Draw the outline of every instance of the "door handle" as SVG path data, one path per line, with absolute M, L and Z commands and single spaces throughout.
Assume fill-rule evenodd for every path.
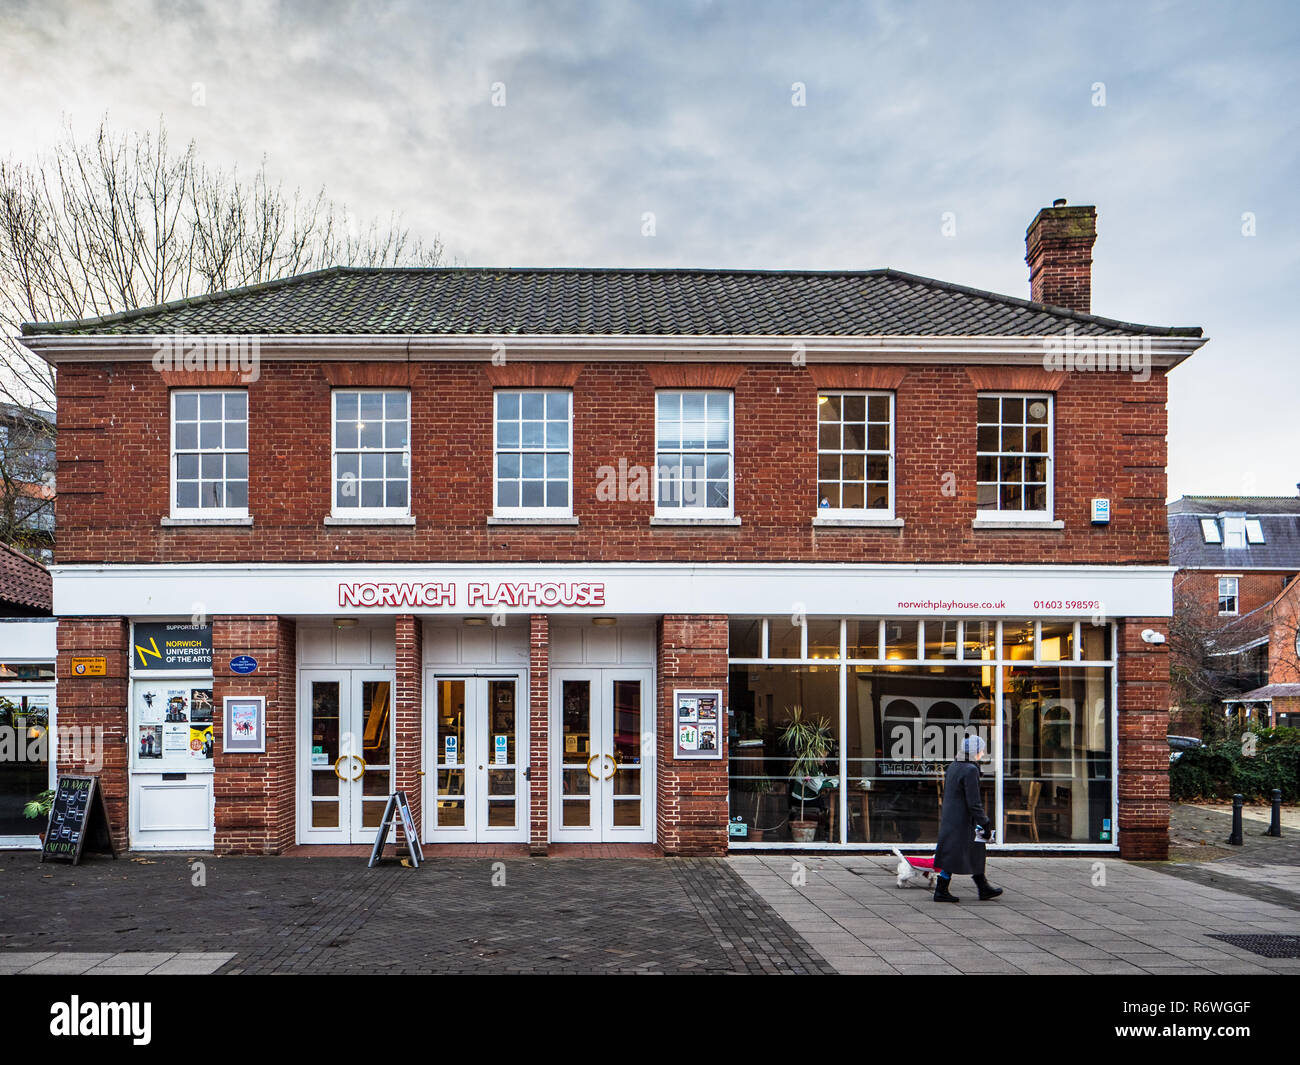
M 353 782 L 361 779 L 364 775 L 366 771 L 366 764 L 364 760 L 361 756 L 354 754 L 343 754 L 334 762 L 334 771 L 338 779 L 347 782 Z M 351 759 L 355 760 L 359 768 L 359 772 L 355 775 L 344 776 L 339 770 L 339 765 L 346 759 Z
M 587 761 L 586 769 L 590 777 L 595 780 L 603 779 L 592 771 L 592 763 L 603 756 L 599 754 L 593 754 Z
M 619 764 L 615 758 L 615 757 L 609 754 L 606 754 L 601 757 L 608 759 L 612 765 L 613 768 L 609 775 L 603 778 L 605 781 L 611 779 L 615 776 L 619 769 Z

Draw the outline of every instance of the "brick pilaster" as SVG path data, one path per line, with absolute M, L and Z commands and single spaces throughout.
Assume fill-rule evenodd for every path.
M 1144 644 L 1140 634 L 1146 627 L 1167 634 L 1169 622 L 1168 618 L 1127 618 L 1118 625 L 1118 681 L 1119 703 L 1117 710 L 1118 801 L 1117 820 L 1121 858 L 1137 860 L 1166 860 L 1168 856 L 1169 792 L 1167 732 L 1170 691 L 1168 644 Z
M 212 618 L 213 634 L 214 759 L 215 847 L 216 853 L 278 854 L 294 842 L 296 805 L 296 624 L 290 619 L 260 615 L 256 616 L 219 616 Z M 260 696 L 266 699 L 266 749 L 264 753 L 224 753 L 224 698 L 238 695 Z M 250 674 L 234 674 L 228 664 L 235 655 L 251 655 L 258 660 L 258 669 Z
M 658 841 L 667 855 L 717 855 L 727 853 L 728 795 L 727 733 L 728 683 L 728 618 L 724 615 L 667 615 L 658 626 L 657 677 L 657 807 Z M 723 756 L 721 760 L 674 761 L 673 688 L 720 688 L 723 694 L 719 742 Z
M 531 615 L 530 620 L 529 653 L 529 739 L 531 779 L 530 784 L 530 854 L 545 855 L 549 841 L 549 649 L 549 618 L 545 615 Z
M 59 736 L 56 753 L 57 773 L 95 775 L 106 800 L 113 840 L 119 851 L 127 850 L 129 833 L 128 728 L 129 622 L 124 618 L 96 618 L 62 617 L 58 621 L 56 674 L 57 678 L 56 722 Z M 104 656 L 107 662 L 105 677 L 74 676 L 71 670 L 72 656 Z
M 423 702 L 422 691 L 423 669 L 422 624 L 414 615 L 398 615 L 396 619 L 396 656 L 395 743 L 396 789 L 405 791 L 418 832 L 422 835 L 423 761 Z

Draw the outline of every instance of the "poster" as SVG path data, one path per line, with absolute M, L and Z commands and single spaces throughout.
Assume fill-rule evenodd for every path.
M 137 685 L 137 704 L 136 708 L 137 722 L 142 723 L 159 723 L 163 722 L 165 703 L 162 689 L 145 685 Z
M 189 705 L 191 722 L 212 722 L 215 708 L 211 688 L 191 688 L 190 693 Z
M 212 626 L 183 623 L 140 623 L 133 626 L 133 665 L 138 670 L 210 670 L 212 663 Z
M 165 723 L 161 726 L 162 732 L 162 753 L 164 758 L 189 758 L 189 724 Z
M 191 724 L 189 731 L 189 741 L 190 757 L 198 759 L 211 759 L 213 755 L 213 729 L 211 723 L 204 725 Z
M 265 751 L 264 717 L 265 696 L 226 696 L 223 700 L 223 752 L 261 753 Z M 314 766 L 319 748 L 313 748 L 311 759 Z
M 156 724 L 145 724 L 137 726 L 137 758 L 142 759 L 162 759 L 162 747 L 161 726 Z
M 673 703 L 675 744 L 674 757 L 678 759 L 722 759 L 722 727 L 723 704 L 721 690 L 709 690 L 673 690 Z
M 165 695 L 165 712 L 164 721 L 171 724 L 188 723 L 189 719 L 189 689 L 167 689 Z

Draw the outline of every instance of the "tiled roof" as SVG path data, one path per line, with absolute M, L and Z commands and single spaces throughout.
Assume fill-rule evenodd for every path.
M 1167 505 L 1169 514 L 1191 514 L 1203 516 L 1216 516 L 1222 513 L 1244 514 L 1251 517 L 1267 515 L 1300 515 L 1300 495 L 1282 496 L 1185 496 Z
M 6 544 L 0 544 L 0 615 L 8 607 L 16 606 L 26 611 L 39 611 L 48 614 L 52 608 L 52 584 L 50 574 L 42 564 Z
M 1226 548 L 1223 543 L 1214 544 L 1205 542 L 1200 523 L 1203 514 L 1171 514 L 1168 518 L 1171 564 L 1184 568 L 1210 568 L 1236 570 L 1264 569 L 1300 571 L 1300 515 L 1258 515 L 1265 543 L 1252 543 L 1240 548 Z
M 389 269 L 341 267 L 94 319 L 23 325 L 24 334 L 152 334 L 178 331 L 206 334 L 462 335 L 487 334 L 790 336 L 1037 336 L 1063 333 L 1070 327 L 1082 335 L 1202 336 L 1198 327 L 1159 327 L 1120 322 L 887 269 L 856 272 L 739 271 L 719 270 L 432 268 Z
M 1241 702 L 1270 700 L 1275 698 L 1292 697 L 1300 697 L 1300 683 L 1278 683 L 1263 686 L 1244 693 L 1227 698 L 1223 701 L 1236 703 Z

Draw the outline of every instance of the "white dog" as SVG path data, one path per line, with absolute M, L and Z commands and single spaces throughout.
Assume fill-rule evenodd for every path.
M 904 856 L 897 847 L 891 848 L 892 852 L 899 860 L 896 870 L 898 887 L 916 887 L 929 889 L 933 887 L 933 858 L 918 858 L 911 860 Z

